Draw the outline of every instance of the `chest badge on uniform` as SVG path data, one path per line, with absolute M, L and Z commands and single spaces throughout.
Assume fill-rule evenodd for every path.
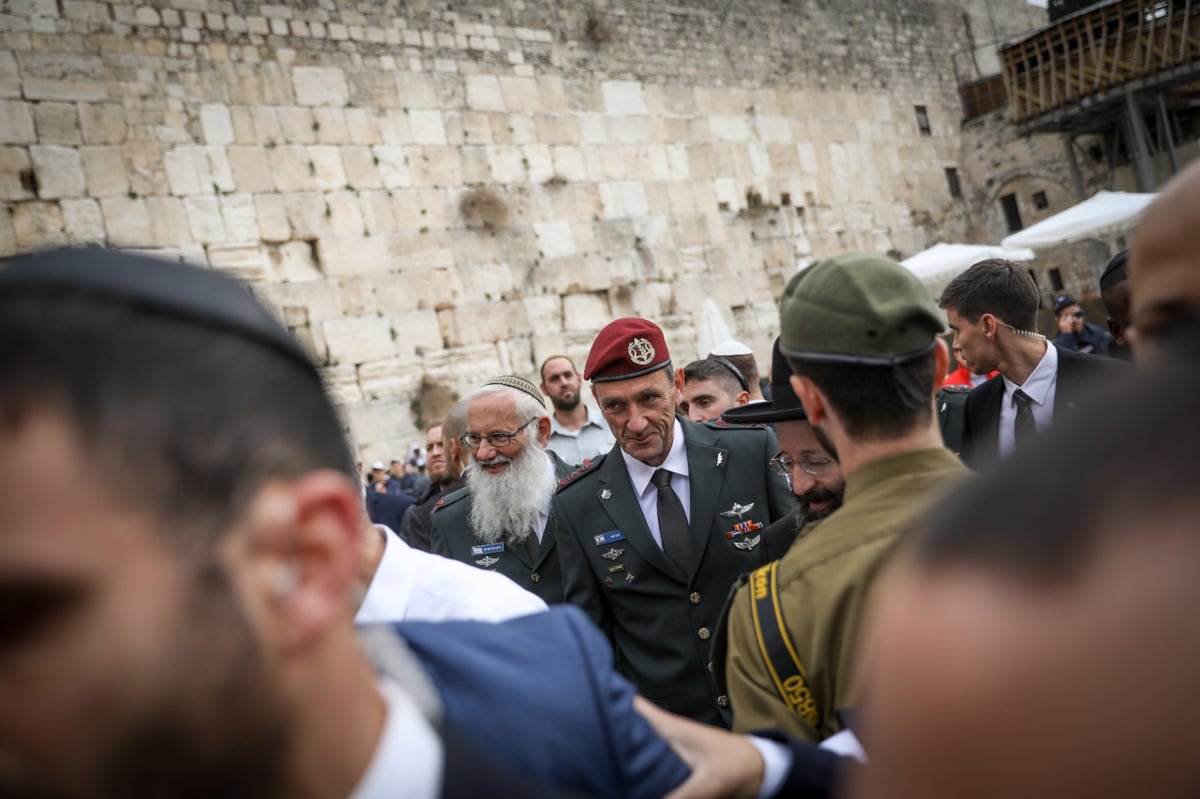
M 612 494 L 611 490 L 606 488 L 601 491 L 600 496 L 602 500 L 607 500 L 611 498 Z
M 499 562 L 499 558 L 495 557 L 504 551 L 505 547 L 504 543 L 495 543 L 491 544 L 471 546 L 471 558 L 482 556 L 479 560 L 475 560 L 474 563 L 483 568 L 489 568 Z
M 594 536 L 594 542 L 596 547 L 604 546 L 618 541 L 625 540 L 625 536 L 621 530 L 613 530 L 604 533 L 598 534 Z
M 615 574 L 621 572 L 625 570 L 625 566 L 622 564 L 616 564 L 608 568 L 609 574 Z
M 623 555 L 626 549 L 622 548 L 614 548 L 601 554 L 601 557 L 607 560 L 615 560 Z
M 744 515 L 753 509 L 756 503 L 752 502 L 745 505 L 742 505 L 735 501 L 729 510 L 721 512 L 720 516 L 724 518 L 736 518 L 740 520 L 744 517 Z
M 716 456 L 716 466 L 720 467 L 724 464 L 725 458 L 725 452 L 718 452 Z
M 631 573 L 626 573 L 625 581 L 628 583 L 633 583 L 636 579 L 635 575 Z
M 733 529 L 725 534 L 726 539 L 731 541 L 736 548 L 747 551 L 753 550 L 761 541 L 761 534 L 751 537 L 747 535 L 763 528 L 763 524 L 751 520 L 735 524 Z
M 612 589 L 614 582 L 611 576 L 607 576 L 604 581 L 606 587 Z

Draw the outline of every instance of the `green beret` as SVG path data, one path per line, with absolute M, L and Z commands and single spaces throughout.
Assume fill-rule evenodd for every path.
M 928 290 L 909 270 L 887 257 L 866 253 L 849 253 L 820 261 L 794 276 L 786 287 L 780 304 L 781 324 L 781 348 L 786 355 L 800 362 L 892 366 L 916 359 L 932 351 L 936 337 L 944 331 L 944 316 L 932 299 Z

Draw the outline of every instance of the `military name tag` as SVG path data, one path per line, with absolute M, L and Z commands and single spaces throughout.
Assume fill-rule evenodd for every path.
M 474 557 L 484 555 L 493 555 L 498 554 L 504 551 L 505 547 L 504 543 L 495 543 L 491 544 L 471 546 L 471 556 Z
M 625 540 L 625 535 L 619 530 L 615 530 L 595 535 L 594 538 L 595 546 L 599 547 L 619 541 Z

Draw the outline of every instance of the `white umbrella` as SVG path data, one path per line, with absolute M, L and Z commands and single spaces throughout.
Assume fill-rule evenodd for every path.
M 1109 240 L 1134 228 L 1146 206 L 1158 195 L 1151 193 L 1134 193 L 1101 191 L 1089 199 L 1025 229 L 1004 238 L 1001 243 L 1005 247 L 1041 249 L 1091 239 Z
M 1034 253 L 1028 249 L 1014 249 L 985 245 L 940 243 L 905 260 L 900 263 L 911 271 L 927 286 L 934 297 L 938 296 L 950 280 L 976 263 L 987 258 L 1003 258 L 1014 261 L 1026 261 L 1034 259 Z

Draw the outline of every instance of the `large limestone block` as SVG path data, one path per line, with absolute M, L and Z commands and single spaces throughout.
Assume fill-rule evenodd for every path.
M 408 188 L 413 185 L 405 154 L 405 148 L 389 145 L 380 145 L 372 148 L 372 152 L 378 160 L 377 166 L 383 187 L 389 189 Z
M 200 121 L 205 143 L 212 146 L 224 146 L 234 143 L 234 131 L 230 110 L 227 106 L 220 104 L 203 104 L 200 108 Z
M 361 364 L 366 362 L 390 359 L 396 357 L 396 349 L 390 320 L 385 317 L 361 317 L 357 318 L 344 318 L 325 321 L 321 325 L 328 348 L 331 361 L 340 364 Z
M 68 243 L 74 245 L 103 244 L 106 236 L 103 217 L 98 203 L 94 200 L 63 200 L 60 204 Z
M 397 227 L 391 198 L 386 191 L 378 190 L 374 191 L 364 191 L 359 194 L 359 202 L 364 231 L 371 234 L 396 232 Z
M 286 194 L 291 193 L 312 191 L 315 187 L 314 174 L 316 165 L 310 161 L 306 147 L 295 145 L 284 145 L 268 149 L 268 162 L 276 191 Z
M 17 59 L 20 65 L 24 98 L 29 100 L 94 101 L 106 99 L 108 95 L 104 79 L 106 72 L 105 65 L 99 56 L 82 55 L 74 53 L 38 50 L 17 52 Z
M 274 190 L 274 183 L 267 149 L 261 146 L 231 146 L 226 152 L 234 183 L 238 191 L 254 193 L 270 192 Z
M 360 108 L 347 108 L 345 112 L 348 141 L 360 145 L 374 145 L 382 142 L 380 126 L 375 113 L 371 110 Z
M 305 107 L 283 107 L 276 109 L 275 113 L 284 140 L 290 143 L 299 144 L 315 144 L 317 140 L 316 122 L 311 108 Z
M 310 146 L 307 151 L 312 178 L 316 189 L 323 191 L 332 191 L 343 189 L 347 182 L 342 162 L 340 148 L 332 146 Z
M 147 248 L 156 246 L 152 228 L 146 206 L 146 201 L 140 198 L 134 199 L 126 197 L 112 197 L 100 200 L 109 246 L 121 248 Z
M 466 80 L 466 103 L 467 107 L 474 110 L 505 113 L 506 109 L 503 95 L 498 78 L 491 75 L 467 75 Z
M 221 211 L 220 202 L 216 196 L 192 196 L 184 199 L 184 206 L 188 218 L 190 231 L 195 241 L 202 244 L 220 244 L 229 241 Z
M 307 240 L 314 240 L 331 234 L 330 221 L 333 212 L 328 205 L 323 194 L 312 192 L 283 194 L 289 223 L 295 237 Z
M 462 162 L 458 147 L 422 147 L 408 160 L 414 185 L 422 187 L 460 186 L 463 182 Z
M 347 191 L 326 193 L 326 201 L 330 209 L 330 228 L 333 236 L 343 236 L 364 235 L 364 225 L 357 197 L 354 193 Z
M 206 248 L 210 264 L 215 268 L 244 283 L 251 284 L 260 284 L 272 278 L 269 259 L 261 246 L 257 244 L 231 244 L 227 245 L 213 245 Z M 195 198 L 186 202 L 204 202 L 211 198 Z
M 244 193 L 221 196 L 220 201 L 221 215 L 228 238 L 233 241 L 242 242 L 257 241 L 261 238 L 257 220 L 257 216 L 252 195 Z
M 35 122 L 38 142 L 42 144 L 59 145 L 77 145 L 81 143 L 81 137 L 75 105 L 68 103 L 42 102 L 35 107 Z
M 449 347 L 468 346 L 492 342 L 509 338 L 512 332 L 505 302 L 478 302 L 476 303 L 465 303 L 453 309 L 439 310 L 437 314 L 442 336 Z
M 390 272 L 389 273 L 365 275 L 359 278 L 370 286 L 373 308 L 378 312 L 388 316 L 401 317 L 410 312 L 418 310 L 418 300 L 406 275 Z M 392 327 L 397 327 L 398 323 L 394 318 Z
M 349 140 L 349 134 L 346 119 L 345 109 L 334 107 L 322 107 L 313 109 L 314 123 L 317 127 L 317 141 L 324 144 L 342 144 Z
M 554 174 L 568 181 L 581 181 L 586 180 L 588 176 L 586 163 L 582 153 L 579 148 L 568 146 L 553 146 L 551 152 Z
M 177 197 L 146 197 L 145 202 L 146 213 L 149 219 L 152 239 L 157 247 L 179 247 L 193 244 L 190 227 L 183 201 Z
M 16 235 L 13 225 L 11 215 L 7 214 L 0 214 L 0 257 L 9 257 L 18 254 Z
M 645 94 L 641 83 L 634 81 L 606 81 L 601 84 L 605 113 L 612 116 L 631 116 L 638 115 L 643 116 L 647 114 Z
M 521 300 L 530 329 L 539 333 L 560 330 L 563 326 L 563 310 L 561 297 L 556 295 L 529 296 Z
M 338 236 L 327 235 L 317 240 L 317 256 L 323 272 L 331 276 L 339 276 L 386 273 L 394 270 L 409 250 L 409 240 L 395 234 L 373 234 L 365 237 L 360 233 L 356 235 Z
M 409 311 L 392 317 L 393 327 L 395 331 L 397 352 L 402 355 L 421 355 L 425 353 L 441 350 L 445 344 L 438 321 L 438 313 L 431 309 Z
M 23 202 L 11 206 L 11 220 L 17 252 L 27 252 L 67 244 L 62 211 L 57 203 Z
M 526 177 L 525 167 L 522 162 L 522 156 L 519 149 L 510 145 L 495 145 L 486 147 L 488 161 L 493 181 L 502 184 L 523 182 Z
M 362 364 L 358 369 L 359 383 L 364 394 L 369 400 L 392 399 L 400 399 L 407 401 L 416 395 L 420 388 L 423 376 L 423 369 L 419 361 L 411 360 L 393 359 Z
M 306 106 L 345 106 L 349 99 L 349 91 L 344 72 L 338 67 L 293 67 L 292 74 L 296 99 L 299 104 Z
M 321 280 L 323 276 L 317 263 L 314 248 L 308 241 L 290 241 L 269 248 L 268 255 L 271 259 L 273 272 L 291 284 L 295 284 Z M 304 303 L 311 321 L 319 321 L 330 318 L 338 318 L 343 314 L 336 300 L 336 293 L 327 287 L 315 291 Z M 324 308 L 323 315 L 318 316 L 315 311 L 319 308 Z
M 538 82 L 533 78 L 502 76 L 498 80 L 504 105 L 509 112 L 531 113 L 543 110 L 543 105 Z
M 33 167 L 27 149 L 22 147 L 0 147 L 0 200 L 25 200 L 34 198 L 30 179 L 33 174 Z
M 592 293 L 570 295 L 563 297 L 563 319 L 565 329 L 577 331 L 597 331 L 613 319 L 606 296 Z
M 13 52 L 0 52 L 0 98 L 16 98 L 21 96 L 19 68 Z
M 171 193 L 177 196 L 189 196 L 199 194 L 212 194 L 213 187 L 212 171 L 205 148 L 196 146 L 184 146 L 172 148 L 164 153 L 163 163 Z
M 85 194 L 86 179 L 78 149 L 65 147 L 35 145 L 29 148 L 37 180 L 39 197 L 44 199 L 73 198 L 81 197 Z
M 421 145 L 430 145 L 435 146 L 448 144 L 441 112 L 436 110 L 411 110 L 409 114 L 409 127 L 414 143 Z
M 114 146 L 87 146 L 79 149 L 86 178 L 88 194 L 93 197 L 106 197 L 127 194 L 129 190 L 128 178 L 122 148 Z
M 120 105 L 112 103 L 80 103 L 79 108 L 79 118 L 84 142 L 88 144 L 120 144 L 126 139 L 127 127 L 124 110 Z
M 381 188 L 383 184 L 375 164 L 376 157 L 368 146 L 347 146 L 340 148 L 340 152 L 345 175 L 345 182 L 357 190 Z
M 404 71 L 397 71 L 395 75 L 396 88 L 400 103 L 402 107 L 413 109 L 436 109 L 440 105 L 436 86 L 432 77 L 428 74 Z
M 254 201 L 257 218 L 262 239 L 267 242 L 286 242 L 292 238 L 292 230 L 287 207 L 284 197 L 276 194 L 255 195 Z
M 570 224 L 564 221 L 537 223 L 534 226 L 540 253 L 549 258 L 556 258 L 574 254 L 576 250 Z

